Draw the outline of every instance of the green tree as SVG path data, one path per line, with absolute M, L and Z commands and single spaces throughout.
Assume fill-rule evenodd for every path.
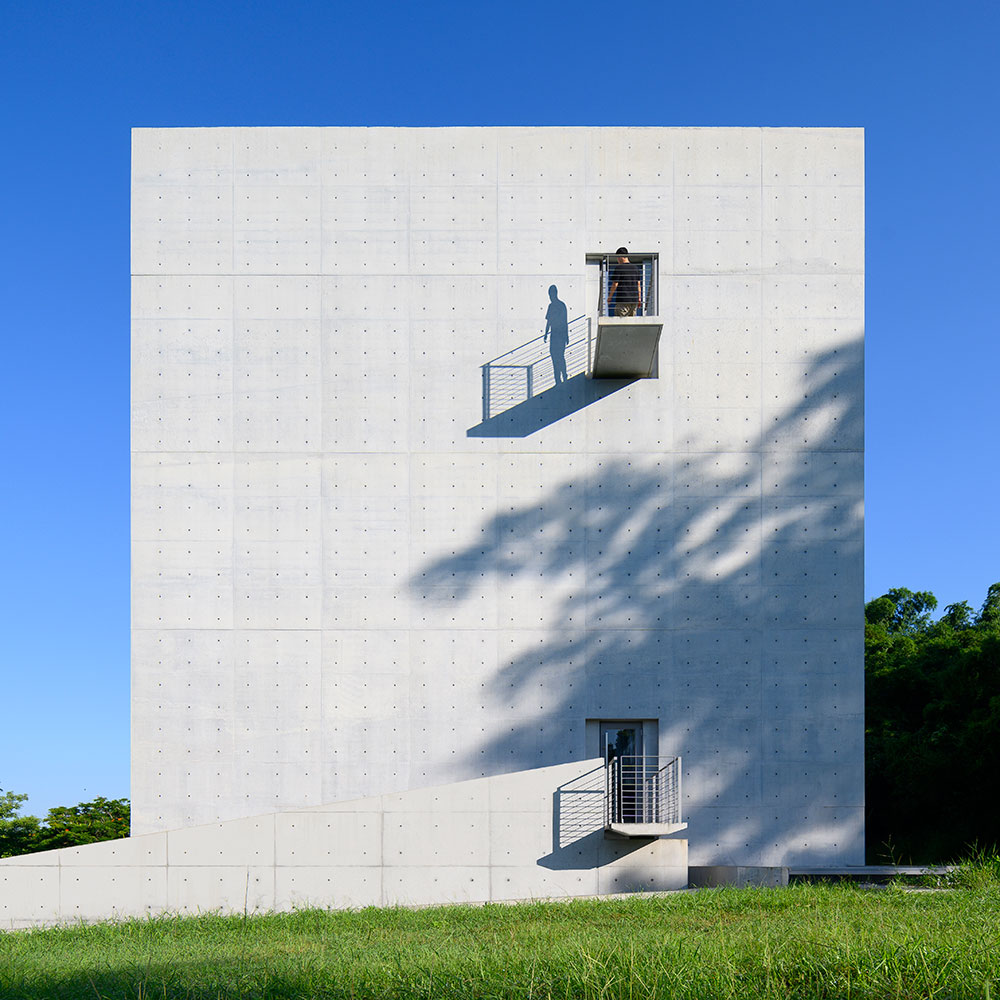
M 40 850 L 68 847 L 127 837 L 130 829 L 130 805 L 127 799 L 109 799 L 98 797 L 92 801 L 69 807 L 54 807 L 50 809 L 44 821 L 39 837 Z
M 21 805 L 27 800 L 28 795 L 0 790 L 0 858 L 15 856 L 40 849 L 35 844 L 37 840 L 39 822 L 35 816 L 20 816 Z
M 887 625 L 890 632 L 894 634 L 918 635 L 927 631 L 931 624 L 930 613 L 936 609 L 938 601 L 932 592 L 912 592 L 905 588 L 896 588 L 887 592 L 881 600 L 890 602 L 893 609 Z
M 130 805 L 127 799 L 107 799 L 102 797 L 70 807 L 52 807 L 43 823 L 34 816 L 21 816 L 20 809 L 29 796 L 0 790 L 0 857 L 9 857 L 47 850 L 127 837 L 130 829 Z
M 980 610 L 975 623 L 983 628 L 994 629 L 1000 628 L 1000 583 L 994 583 L 989 587 L 987 596 Z
M 966 602 L 950 605 L 936 623 L 929 616 L 938 603 L 932 594 L 897 588 L 866 605 L 865 644 L 866 698 L 866 793 L 869 860 L 884 860 L 885 845 L 891 843 L 898 859 L 924 864 L 959 856 L 974 843 L 990 848 L 1000 839 L 1000 584 L 994 584 L 977 616 Z
M 955 630 L 960 630 L 970 627 L 973 623 L 973 614 L 971 605 L 964 601 L 947 606 L 939 624 L 943 624 Z

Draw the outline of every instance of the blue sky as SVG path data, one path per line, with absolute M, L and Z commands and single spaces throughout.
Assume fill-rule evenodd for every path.
M 131 127 L 219 125 L 805 125 L 865 127 L 867 156 L 867 598 L 898 585 L 932 590 L 943 605 L 965 599 L 977 607 L 1000 572 L 997 388 L 1000 348 L 997 314 L 1000 7 L 994 3 L 809 2 L 573 4 L 518 0 L 501 5 L 224 2 L 92 3 L 6 0 L 0 11 L 0 226 L 0 286 L 5 349 L 0 400 L 6 488 L 0 494 L 3 715 L 0 727 L 0 788 L 29 793 L 28 811 L 42 816 L 49 806 L 129 793 L 129 164 Z

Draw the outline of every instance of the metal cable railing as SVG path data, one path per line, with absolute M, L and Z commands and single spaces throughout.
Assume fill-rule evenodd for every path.
M 590 320 L 585 316 L 580 316 L 568 322 L 568 342 L 561 353 L 566 371 L 557 373 L 558 344 L 555 352 L 543 336 L 536 338 L 482 365 L 482 408 L 484 422 L 527 400 L 539 395 L 557 384 L 557 374 L 568 379 L 585 372 L 589 363 Z
M 602 256 L 600 263 L 600 275 L 601 285 L 599 311 L 601 316 L 615 316 L 619 306 L 636 303 L 635 316 L 659 316 L 658 280 L 658 259 L 656 255 L 628 254 L 628 263 L 620 263 L 616 254 Z
M 680 824 L 681 820 L 681 757 L 615 755 L 608 761 L 606 769 L 606 825 L 624 823 Z

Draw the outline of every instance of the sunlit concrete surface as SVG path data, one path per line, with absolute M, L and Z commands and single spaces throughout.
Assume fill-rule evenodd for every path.
M 863 432 L 864 214 L 863 131 L 854 128 L 135 129 L 132 168 L 132 792 L 134 833 L 144 834 L 396 793 L 595 758 L 587 720 L 655 721 L 656 753 L 683 756 L 684 811 L 692 865 L 762 866 L 863 862 Z M 586 377 L 572 353 L 565 383 L 548 373 L 547 342 L 532 348 L 537 382 L 513 370 L 501 412 L 484 413 L 482 366 L 542 337 L 552 285 L 571 318 L 593 315 L 597 295 L 585 258 L 624 245 L 659 255 L 658 377 L 609 384 Z
M 592 787 L 603 787 L 603 762 L 595 760 L 320 807 L 296 810 L 0 860 L 0 929 L 171 913 L 252 913 L 308 907 L 338 908 L 571 897 L 679 889 L 688 885 L 687 840 L 610 841 L 603 836 L 603 800 L 588 793 Z

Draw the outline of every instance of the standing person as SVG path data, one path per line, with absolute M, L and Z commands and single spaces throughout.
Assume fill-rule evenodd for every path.
M 568 329 L 567 306 L 557 298 L 557 287 L 553 284 L 548 290 L 550 301 L 546 315 L 546 324 L 543 342 L 548 341 L 553 368 L 553 374 L 556 384 L 567 381 L 567 372 L 565 358 L 565 350 L 568 344 Z
M 627 248 L 619 247 L 617 251 L 617 263 L 610 268 L 608 297 L 609 315 L 620 317 L 636 316 L 642 304 L 641 267 L 629 261 Z

